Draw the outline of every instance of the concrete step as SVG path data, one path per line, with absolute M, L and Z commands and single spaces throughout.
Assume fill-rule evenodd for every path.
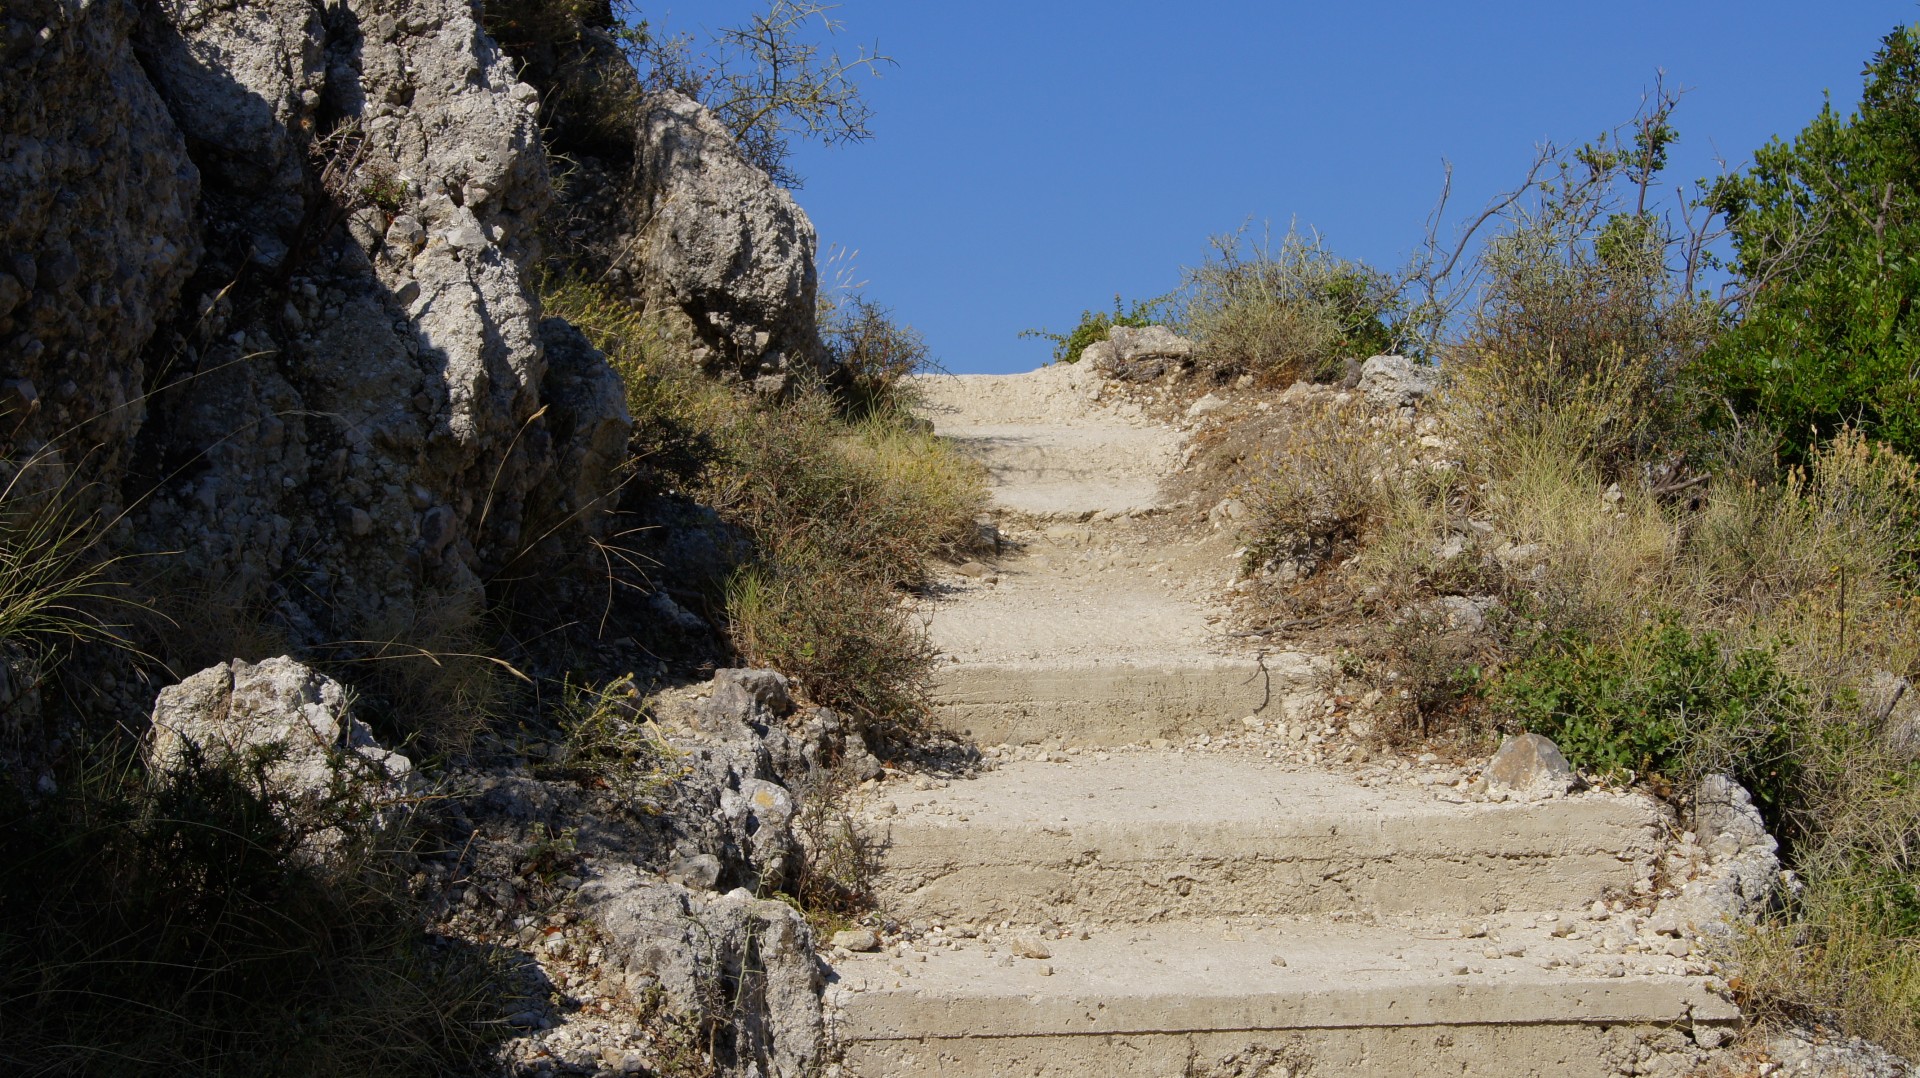
M 1104 515 L 1109 517 L 1150 512 L 1163 507 L 1162 479 L 1177 462 L 1163 432 L 1129 427 L 1095 428 L 1053 428 L 1029 426 L 991 426 L 943 429 L 941 433 L 961 451 L 986 466 L 993 505 L 1001 509 L 1038 518 L 1072 520 Z
M 1166 433 L 1155 429 L 1119 426 L 1092 428 L 1008 424 L 941 428 L 940 432 L 960 450 L 980 461 L 998 478 L 1009 480 L 1099 480 L 1123 477 L 1141 477 L 1156 480 L 1167 474 L 1178 460 L 1169 451 Z
M 1595 793 L 1530 804 L 1450 804 L 1428 790 L 1406 785 L 1367 786 L 1335 772 L 1268 765 L 1251 755 L 1139 752 L 1074 763 L 1017 762 L 940 789 L 887 788 L 865 809 L 884 838 L 884 867 L 879 880 L 881 907 L 895 918 L 963 923 L 1052 920 L 1064 923 L 1153 922 L 1230 915 L 1272 916 L 1332 912 L 1474 914 L 1501 910 L 1579 908 L 1651 878 L 1663 819 L 1644 796 Z
M 837 959 L 828 999 L 847 1074 L 869 1078 L 939 1075 L 954 1078 L 1077 1078 L 1081 1076 L 1370 1075 L 1596 1076 L 1683 1072 L 1699 1055 L 1697 1044 L 1718 1045 L 1738 1021 L 1738 1011 L 1703 977 L 1689 974 L 1682 960 L 1646 954 L 1600 954 L 1591 939 L 1556 939 L 1531 921 L 1496 928 L 1497 941 L 1469 939 L 1429 923 L 1362 925 L 1302 921 L 1252 926 L 1215 922 L 1093 932 L 1091 939 L 1043 940 L 1051 956 L 1032 960 L 968 941 L 955 951 L 929 946 L 923 957 L 883 954 Z
M 1219 732 L 1235 726 L 1241 718 L 1269 705 L 1277 718 L 1285 714 L 1282 704 L 1295 698 L 1304 688 L 1284 673 L 1278 694 L 1272 677 L 1276 663 L 1270 658 L 1264 667 L 1255 659 L 1198 656 L 1173 661 L 1064 659 L 1012 660 L 962 663 L 937 669 L 931 698 L 940 724 L 983 745 L 1019 745 L 1056 740 L 1072 746 L 1115 746 Z

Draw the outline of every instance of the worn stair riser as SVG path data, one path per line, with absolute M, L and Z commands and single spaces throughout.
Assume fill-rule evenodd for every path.
M 1345 859 L 1127 862 L 1089 861 L 1051 865 L 965 866 L 926 876 L 907 876 L 897 870 L 882 880 L 881 905 L 894 917 L 948 924 L 979 924 L 1003 921 L 1114 924 L 1244 915 L 1260 917 L 1347 912 L 1471 915 L 1511 910 L 1575 909 L 1607 895 L 1627 892 L 1646 866 L 1603 851 L 1575 855 L 1482 855 L 1470 858 L 1410 857 L 1401 860 Z
M 1248 714 L 1293 722 L 1318 718 L 1323 698 L 1315 671 L 1297 664 L 1224 659 L 1208 663 L 1070 666 L 979 664 L 945 668 L 937 674 L 933 699 L 940 724 L 983 745 L 1020 745 L 1058 740 L 1069 746 L 1106 747 L 1232 731 Z
M 850 1047 L 843 1065 L 847 1074 L 864 1078 L 1088 1078 L 1093 1075 L 1138 1078 L 1237 1078 L 1246 1075 L 1302 1075 L 1457 1076 L 1461 1078 L 1610 1078 L 1622 1074 L 1683 1074 L 1678 1057 L 1669 1068 L 1660 1068 L 1661 1056 L 1685 1051 L 1693 1026 L 1641 1022 L 1621 1024 L 1445 1025 L 1324 1029 L 1077 1035 L 857 1042 Z M 1734 1024 L 1715 1023 L 1710 1035 L 1717 1044 Z

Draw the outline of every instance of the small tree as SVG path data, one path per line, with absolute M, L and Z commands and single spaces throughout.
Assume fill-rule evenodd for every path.
M 772 0 L 765 11 L 752 15 L 744 26 L 720 29 L 705 50 L 696 50 L 691 36 L 653 31 L 631 0 L 618 4 L 622 26 L 617 35 L 645 81 L 655 88 L 676 90 L 705 104 L 730 128 L 747 158 L 785 187 L 798 189 L 803 181 L 788 165 L 794 139 L 810 139 L 829 145 L 870 139 L 872 112 L 857 81 L 863 76 L 879 77 L 881 67 L 897 61 L 863 46 L 850 57 L 824 49 L 808 28 L 815 27 L 827 38 L 844 31 L 844 24 L 830 15 L 839 6 L 802 0 Z
M 1815 444 L 1848 424 L 1911 455 L 1920 454 L 1920 284 L 1920 27 L 1905 27 L 1887 34 L 1865 70 L 1865 88 L 1859 109 L 1844 119 L 1830 102 L 1792 142 L 1774 141 L 1758 151 L 1749 170 L 1723 179 L 1712 189 L 1712 205 L 1726 216 L 1737 252 L 1732 266 L 1744 285 L 1739 324 L 1709 353 L 1700 370 L 1702 384 L 1737 417 L 1758 417 L 1780 434 L 1789 459 L 1804 461 Z
M 1554 169 L 1547 180 L 1528 177 L 1540 196 L 1532 201 L 1509 197 L 1493 216 L 1500 228 L 1470 265 L 1478 296 L 1462 339 L 1447 349 L 1455 407 L 1492 449 L 1515 433 L 1548 438 L 1560 452 L 1580 456 L 1613 477 L 1660 445 L 1682 416 L 1676 396 L 1681 374 L 1718 332 L 1720 306 L 1697 287 L 1698 274 L 1711 263 L 1712 223 L 1693 200 L 1660 192 L 1668 148 L 1677 137 L 1670 120 L 1681 96 L 1658 82 L 1632 121 L 1563 156 L 1548 147 L 1541 158 Z

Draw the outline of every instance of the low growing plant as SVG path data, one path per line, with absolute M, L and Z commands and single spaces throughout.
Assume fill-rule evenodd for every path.
M 1253 242 L 1244 229 L 1212 239 L 1213 258 L 1183 271 L 1183 285 L 1172 300 L 1181 328 L 1197 339 L 1203 362 L 1221 374 L 1250 374 L 1268 385 L 1283 385 L 1298 379 L 1329 382 L 1343 376 L 1345 363 L 1392 350 L 1395 338 L 1390 324 L 1402 307 L 1398 286 L 1389 275 L 1331 253 L 1317 236 L 1291 228 L 1276 244 L 1269 235 Z
M 1527 642 L 1523 656 L 1503 672 L 1494 689 L 1494 710 L 1506 724 L 1553 738 L 1574 764 L 1592 773 L 1617 778 L 1656 775 L 1683 781 L 1711 771 L 1727 771 L 1749 788 L 1776 824 L 1796 793 L 1801 769 L 1792 749 L 1808 716 L 1807 690 L 1781 671 L 1774 650 L 1749 648 L 1727 651 L 1717 633 L 1689 630 L 1675 615 L 1667 613 L 1619 645 L 1563 633 Z
M 843 410 L 856 421 L 887 412 L 903 413 L 912 405 L 909 377 L 936 368 L 923 336 L 910 326 L 897 323 L 891 311 L 857 293 L 823 309 L 820 327 L 822 338 L 833 365 Z
M 1063 363 L 1077 363 L 1088 346 L 1108 339 L 1110 330 L 1116 326 L 1143 328 L 1167 321 L 1163 310 L 1164 300 L 1137 301 L 1123 309 L 1121 296 L 1115 294 L 1112 312 L 1089 310 L 1083 311 L 1074 329 L 1065 333 L 1057 333 L 1043 329 L 1030 329 L 1022 332 L 1022 338 L 1043 338 L 1054 342 L 1053 361 Z
M 1304 409 L 1288 432 L 1286 443 L 1262 461 L 1246 488 L 1251 514 L 1247 563 L 1255 567 L 1286 559 L 1302 562 L 1307 571 L 1353 552 L 1387 505 L 1390 460 L 1382 450 L 1376 432 L 1366 424 L 1359 405 L 1328 405 Z

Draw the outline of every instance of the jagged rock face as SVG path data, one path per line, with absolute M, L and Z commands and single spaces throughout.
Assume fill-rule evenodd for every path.
M 329 640 L 410 622 L 428 604 L 480 599 L 489 579 L 552 567 L 596 517 L 623 452 L 628 423 L 617 379 L 596 351 L 563 324 L 542 325 L 530 277 L 551 185 L 536 122 L 537 91 L 519 82 L 464 0 L 355 0 L 322 8 L 305 0 L 151 3 L 129 39 L 129 6 L 120 0 L 99 0 L 26 35 L 6 54 L 5 175 L 14 195 L 0 260 L 26 264 L 36 278 L 30 298 L 10 300 L 4 323 L 30 325 L 35 344 L 14 349 L 0 383 L 66 398 L 62 422 L 109 414 L 91 425 L 99 477 L 123 490 L 138 547 L 168 552 L 195 575 L 237 582 L 265 594 L 301 637 Z M 0 302 L 24 287 L 10 268 L 0 278 Z M 32 84 L 31 100 L 15 104 L 14 85 Z
M 0 413 L 0 448 L 10 460 L 40 459 L 56 465 L 85 462 L 84 479 L 116 477 L 144 413 L 139 401 L 145 375 L 137 352 L 167 313 L 199 254 L 194 212 L 200 181 L 180 133 L 127 45 L 132 10 L 120 0 L 10 0 L 0 11 L 0 239 Z
M 1380 355 L 1368 358 L 1362 365 L 1357 385 L 1371 407 L 1384 410 L 1412 407 L 1432 393 L 1436 384 L 1436 371 L 1406 357 L 1395 355 Z
M 571 164 L 550 235 L 576 270 L 595 280 L 612 281 L 676 332 L 684 333 L 711 374 L 752 380 L 763 390 L 783 389 L 797 370 L 832 372 L 817 329 L 817 239 L 812 224 L 789 192 L 744 157 L 730 131 L 708 108 L 675 92 L 648 90 L 606 29 L 615 20 L 604 6 L 589 5 L 584 24 L 563 41 L 511 41 L 509 45 L 543 95 L 543 127 Z
M 731 133 L 708 109 L 675 93 L 664 92 L 647 95 L 641 103 L 634 177 L 640 205 L 633 207 L 636 232 L 614 265 L 656 306 L 665 301 L 683 310 L 717 368 L 749 378 L 773 378 L 818 363 L 816 234 L 809 220 L 786 190 L 742 157 Z

